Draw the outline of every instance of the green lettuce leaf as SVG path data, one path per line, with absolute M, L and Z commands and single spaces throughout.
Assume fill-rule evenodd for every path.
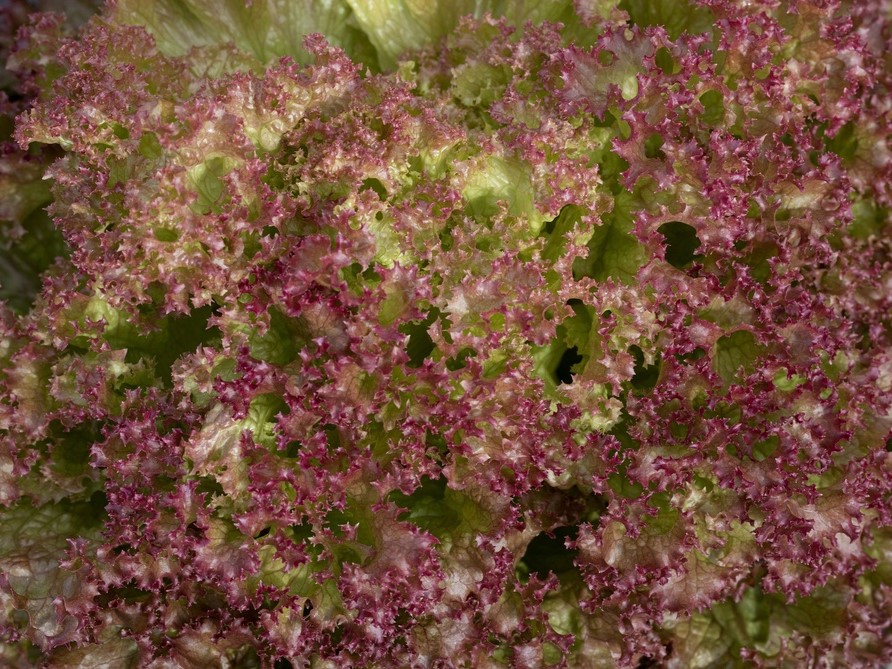
M 284 56 L 290 56 L 301 62 L 311 62 L 311 56 L 304 48 L 304 39 L 308 34 L 321 33 L 334 44 L 342 48 L 355 60 L 377 69 L 377 57 L 365 34 L 360 28 L 350 6 L 342 0 L 256 0 L 252 3 L 241 0 L 227 0 L 212 3 L 196 0 L 118 0 L 113 11 L 113 19 L 119 23 L 144 26 L 156 39 L 160 50 L 167 55 L 177 56 L 187 53 L 191 47 L 233 43 L 242 51 L 254 57 L 261 64 L 268 64 Z
M 94 588 L 74 563 L 63 568 L 62 563 L 68 559 L 69 541 L 79 539 L 91 542 L 98 540 L 103 523 L 105 496 L 97 493 L 87 502 L 62 502 L 35 507 L 26 500 L 0 511 L 0 592 L 0 608 L 5 619 L 22 628 L 39 647 L 48 648 L 67 643 L 73 639 L 79 625 L 77 613 L 65 609 L 76 609 L 80 599 L 92 596 Z
M 386 69 L 393 69 L 399 56 L 408 51 L 425 47 L 451 34 L 456 28 L 461 17 L 470 15 L 479 18 L 486 14 L 497 17 L 504 16 L 511 25 L 522 27 L 526 22 L 559 21 L 570 24 L 578 23 L 572 3 L 565 0 L 542 2 L 531 0 L 434 0 L 423 2 L 412 0 L 347 0 L 354 11 L 357 20 L 377 49 L 381 64 Z
M 644 247 L 632 233 L 634 204 L 632 193 L 623 190 L 616 198 L 612 212 L 602 217 L 602 225 L 596 228 L 587 245 L 589 253 L 586 258 L 577 258 L 573 267 L 574 277 L 586 276 L 601 281 L 612 278 L 628 283 L 633 282 L 639 268 L 646 258 Z
M 706 32 L 711 28 L 715 19 L 713 14 L 708 8 L 696 5 L 685 0 L 621 0 L 618 5 L 620 9 L 627 11 L 632 23 L 643 27 L 652 26 L 661 26 L 665 28 L 671 39 L 676 39 L 684 32 L 695 34 Z

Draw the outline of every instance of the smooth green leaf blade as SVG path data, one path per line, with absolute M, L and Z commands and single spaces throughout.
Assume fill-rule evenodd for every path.
M 52 643 L 56 639 L 66 640 L 78 626 L 77 618 L 56 604 L 77 598 L 85 584 L 81 583 L 78 574 L 60 566 L 68 555 L 68 540 L 81 538 L 91 542 L 98 540 L 104 518 L 105 496 L 96 493 L 90 501 L 82 502 L 65 501 L 36 507 L 28 502 L 21 502 L 11 507 L 0 510 L 0 571 L 6 576 L 4 589 L 9 596 L 0 598 L 3 617 L 10 621 L 16 610 L 24 611 L 28 618 L 29 636 L 39 643 Z
M 567 205 L 561 209 L 560 213 L 554 220 L 548 223 L 543 231 L 543 235 L 546 239 L 545 245 L 541 253 L 543 259 L 554 263 L 563 255 L 567 242 L 567 236 L 580 222 L 585 209 L 576 205 Z
M 161 51 L 167 55 L 182 55 L 195 46 L 220 45 L 232 43 L 242 51 L 254 57 L 261 64 L 267 64 L 283 56 L 290 56 L 303 63 L 311 63 L 311 56 L 304 48 L 304 39 L 308 34 L 321 33 L 334 44 L 344 49 L 350 56 L 374 69 L 378 69 L 377 57 L 367 37 L 357 23 L 350 6 L 343 0 L 255 0 L 249 3 L 242 0 L 225 0 L 210 3 L 199 0 L 119 0 L 113 10 L 113 16 L 119 23 L 141 25 L 153 34 Z
M 747 373 L 751 372 L 755 361 L 762 354 L 762 348 L 757 342 L 754 335 L 747 330 L 738 330 L 730 334 L 722 337 L 716 342 L 714 364 L 715 370 L 726 384 L 739 382 L 741 369 Z
M 616 198 L 613 211 L 602 217 L 603 224 L 596 228 L 587 245 L 590 254 L 585 258 L 577 258 L 573 267 L 573 273 L 576 278 L 584 276 L 600 281 L 612 278 L 628 283 L 634 282 L 638 270 L 645 260 L 644 247 L 631 232 L 633 226 L 632 209 L 632 194 L 624 189 Z
M 622 0 L 619 4 L 620 8 L 628 12 L 632 23 L 643 27 L 652 26 L 663 26 L 669 35 L 670 39 L 675 39 L 683 33 L 699 34 L 710 30 L 714 23 L 714 15 L 708 8 L 697 6 L 685 0 Z

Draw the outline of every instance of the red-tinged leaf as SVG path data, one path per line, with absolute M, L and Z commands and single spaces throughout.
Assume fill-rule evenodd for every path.
M 96 584 L 90 582 L 87 564 L 68 564 L 69 541 L 77 541 L 96 545 L 103 520 L 102 502 L 97 495 L 96 502 L 65 502 L 35 507 L 24 501 L 0 511 L 0 523 L 3 529 L 0 541 L 0 564 L 3 574 L 0 590 L 5 630 L 17 630 L 44 651 L 82 639 L 84 623 L 80 617 L 97 590 Z
M 11 524 L 0 557 L 5 620 L 0 665 L 135 663 L 149 668 L 222 666 L 415 667 L 719 667 L 878 666 L 889 661 L 889 574 L 885 530 L 890 523 L 890 192 L 888 23 L 880 3 L 738 3 L 725 0 L 450 4 L 359 0 L 117 1 L 81 29 L 44 15 L 0 47 L 15 49 L 2 87 L 0 130 L 0 383 L 0 523 Z M 2 15 L 9 29 L 25 22 L 19 4 Z M 78 520 L 85 506 L 97 506 L 95 521 Z
M 118 639 L 99 644 L 88 645 L 73 649 L 53 653 L 49 658 L 46 666 L 56 669 L 133 669 L 139 665 L 139 653 L 136 643 L 129 639 Z

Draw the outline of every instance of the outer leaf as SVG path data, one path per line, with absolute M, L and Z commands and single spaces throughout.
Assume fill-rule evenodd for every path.
M 99 644 L 85 646 L 54 653 L 48 664 L 52 669 L 135 669 L 139 664 L 139 655 L 136 643 L 130 639 L 118 639 Z
M 430 2 L 415 2 L 411 0 L 347 0 L 354 11 L 359 22 L 376 47 L 383 67 L 390 70 L 402 54 L 435 43 L 453 32 L 458 24 L 461 17 L 470 15 L 479 18 L 487 14 L 497 17 L 505 16 L 511 24 L 520 27 L 528 21 L 535 22 L 564 20 L 575 24 L 576 18 L 571 9 L 571 3 L 564 0 L 543 3 L 527 0 L 516 2 L 509 0 L 434 0 Z
M 93 502 L 63 502 L 35 508 L 25 501 L 0 511 L 0 571 L 3 575 L 0 585 L 0 599 L 6 624 L 21 625 L 26 635 L 45 650 L 68 643 L 77 638 L 81 623 L 76 611 L 95 593 L 95 586 L 82 579 L 87 574 L 76 566 L 63 567 L 62 563 L 68 559 L 69 540 L 78 540 L 92 543 L 98 539 L 103 520 L 103 500 L 98 495 Z
M 191 47 L 232 43 L 262 64 L 267 64 L 283 56 L 290 56 L 301 62 L 309 62 L 311 56 L 304 48 L 304 39 L 310 34 L 321 33 L 361 62 L 377 68 L 377 62 L 366 37 L 359 28 L 349 5 L 343 0 L 258 0 L 248 3 L 237 0 L 210 3 L 203 0 L 153 0 L 146 2 L 139 0 L 118 0 L 113 11 L 114 20 L 123 24 L 143 25 L 154 35 L 162 52 L 176 56 L 186 53 Z
M 633 24 L 641 26 L 661 26 L 665 28 L 671 39 L 676 39 L 684 32 L 695 34 L 708 31 L 712 27 L 714 20 L 714 16 L 708 8 L 682 0 L 623 0 L 618 4 L 619 8 L 627 11 Z

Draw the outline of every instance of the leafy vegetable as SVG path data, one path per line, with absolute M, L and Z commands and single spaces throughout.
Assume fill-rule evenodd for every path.
M 892 245 L 890 14 L 883 2 L 688 0 L 507 1 L 495 0 L 119 0 L 106 4 L 11 1 L 0 10 L 0 48 L 8 65 L 0 85 L 0 665 L 19 668 L 336 667 L 371 669 L 877 667 L 892 661 Z

